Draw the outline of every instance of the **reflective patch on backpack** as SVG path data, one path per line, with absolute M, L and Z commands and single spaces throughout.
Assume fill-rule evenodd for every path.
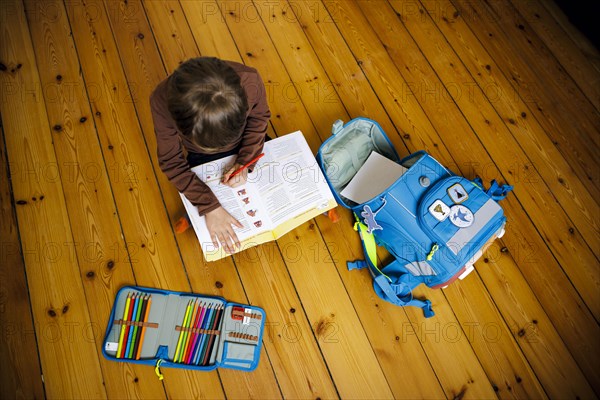
M 451 250 L 457 255 L 467 244 L 472 243 L 473 238 L 486 227 L 486 226 L 497 213 L 501 211 L 501 207 L 493 200 L 489 199 L 475 214 L 473 218 L 473 222 L 469 227 L 458 230 L 447 242 Z
M 437 275 L 433 269 L 428 262 L 424 261 L 417 261 L 405 265 L 404 267 L 413 275 L 416 276 L 429 275 L 429 276 L 433 275 Z

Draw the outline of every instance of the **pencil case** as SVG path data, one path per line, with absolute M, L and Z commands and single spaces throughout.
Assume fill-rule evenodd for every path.
M 229 302 L 219 297 L 133 286 L 125 286 L 118 291 L 110 315 L 102 349 L 105 358 L 115 361 L 154 365 L 159 376 L 159 367 L 172 367 L 208 371 L 217 368 L 228 368 L 246 371 L 251 371 L 258 367 L 266 314 L 262 308 Z

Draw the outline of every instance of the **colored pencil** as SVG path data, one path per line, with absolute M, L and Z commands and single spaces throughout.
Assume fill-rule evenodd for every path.
M 199 339 L 199 341 L 196 349 L 196 353 L 193 359 L 193 364 L 198 364 L 205 339 L 207 335 L 204 333 L 202 333 Z M 205 330 L 209 327 L 209 322 L 214 312 L 213 305 L 211 304 L 204 318 L 201 329 Z
M 131 320 L 133 314 L 135 301 L 136 299 L 137 294 L 134 293 L 131 298 L 129 308 L 128 314 L 127 318 L 125 322 L 126 324 L 126 328 L 121 357 L 121 358 L 125 358 L 126 356 L 127 350 L 127 346 L 131 329 L 131 325 L 129 323 Z
M 143 295 L 141 302 L 141 306 L 136 319 L 135 332 L 134 339 L 135 337 L 132 353 L 130 357 L 132 359 L 136 358 L 139 346 L 142 327 L 140 324 L 145 314 L 148 299 L 148 295 Z
M 140 342 L 136 355 L 136 359 L 140 359 L 141 354 L 141 350 L 143 346 L 143 342 L 145 334 L 146 328 L 147 327 L 143 325 L 141 331 L 140 338 Z M 148 322 L 148 319 L 152 300 L 152 296 L 148 294 L 148 298 L 144 315 L 143 321 L 144 323 Z
M 182 361 L 182 362 L 186 364 L 192 349 L 196 332 L 192 331 L 197 327 L 197 324 L 203 309 L 203 303 L 201 302 L 196 305 L 190 326 L 191 330 L 189 333 L 186 343 L 185 350 Z
M 207 365 L 210 360 L 211 355 L 213 347 L 215 342 L 216 336 L 216 334 L 211 334 L 210 337 L 202 364 L 203 365 Z M 220 306 L 217 311 L 217 316 L 216 314 L 215 320 L 211 329 L 213 331 L 217 329 L 219 324 L 223 308 L 224 307 Z
M 208 342 L 210 336 L 207 332 L 204 336 L 200 346 L 198 358 L 196 364 L 200 366 L 200 364 L 204 358 L 204 354 L 206 350 L 206 346 Z M 216 308 L 214 309 L 213 309 L 208 322 L 205 329 L 209 330 L 212 325 L 217 312 Z
M 185 363 L 186 358 L 189 351 L 190 342 L 192 337 L 193 333 L 189 328 L 186 332 L 185 342 L 183 344 L 182 353 L 181 351 L 180 361 Z M 191 314 L 189 323 L 187 327 L 192 329 L 198 315 L 198 311 L 199 307 L 198 300 L 197 298 L 194 302 L 193 307 Z
M 196 331 L 193 335 L 192 341 L 190 346 L 190 350 L 184 362 L 189 365 L 193 358 L 194 353 L 198 340 L 200 333 Z M 201 309 L 198 316 L 195 324 L 194 325 L 194 329 L 196 330 L 200 329 L 207 307 L 201 302 Z
M 130 358 L 131 349 L 133 342 L 134 329 L 135 327 L 134 325 L 130 325 L 126 348 L 124 357 L 126 358 Z M 132 322 L 135 321 L 136 316 L 137 314 L 140 301 L 141 294 L 136 294 L 135 297 L 135 302 L 133 306 L 133 311 L 131 316 L 129 320 Z
M 194 310 L 195 310 L 196 302 L 197 301 L 193 300 L 191 306 L 187 321 L 186 322 L 184 327 L 185 327 L 183 340 L 181 350 L 179 356 L 179 362 L 182 362 L 184 358 L 185 348 L 186 344 L 191 332 L 189 331 L 192 321 Z
M 184 318 L 180 327 L 181 327 L 180 333 L 178 341 L 176 348 L 175 355 L 173 360 L 174 362 L 178 362 L 180 351 L 181 353 L 181 348 L 184 337 L 185 330 L 183 329 L 188 320 L 192 301 L 189 301 L 185 312 Z
M 187 363 L 189 364 L 194 362 L 203 334 L 200 332 L 198 332 L 196 337 L 195 337 L 193 346 L 191 354 Z M 205 305 L 203 312 L 200 319 L 199 319 L 197 327 L 199 330 L 203 329 L 206 320 L 210 312 L 212 305 Z
M 259 154 L 259 155 L 237 169 L 229 176 L 228 180 L 232 179 L 234 177 L 250 166 L 264 156 L 264 153 Z
M 135 345 L 139 338 L 138 336 L 139 332 L 139 327 L 137 323 L 141 320 L 142 310 L 145 303 L 145 296 L 141 294 L 140 295 L 136 312 L 134 316 L 134 321 L 135 323 L 133 327 L 131 346 L 129 350 L 127 358 L 134 358 L 135 354 Z
M 121 354 L 123 346 L 123 341 L 125 336 L 126 326 L 125 321 L 129 313 L 129 310 L 131 298 L 131 293 L 128 293 L 124 309 L 120 334 L 117 351 L 116 356 L 117 358 L 121 358 Z

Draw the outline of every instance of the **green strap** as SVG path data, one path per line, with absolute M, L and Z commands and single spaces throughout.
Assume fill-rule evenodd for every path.
M 364 250 L 367 258 L 370 263 L 379 273 L 387 278 L 391 283 L 391 279 L 386 275 L 381 272 L 377 265 L 377 256 L 376 251 L 377 245 L 373 234 L 367 232 L 367 226 L 361 222 L 355 215 L 357 221 L 354 225 L 354 230 L 359 232 L 360 237 L 363 244 Z

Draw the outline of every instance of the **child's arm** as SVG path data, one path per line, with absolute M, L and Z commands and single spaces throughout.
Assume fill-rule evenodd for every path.
M 196 206 L 200 215 L 205 215 L 207 226 L 214 245 L 218 246 L 217 238 L 222 244 L 226 251 L 234 253 L 234 245 L 239 246 L 239 242 L 237 236 L 233 230 L 232 225 L 240 226 L 241 224 L 222 207 L 210 188 L 191 170 L 183 152 L 183 147 L 176 128 L 166 109 L 166 101 L 163 97 L 159 86 L 152 96 L 150 101 L 156 136 L 159 166 L 168 178 L 175 186 L 179 192 L 184 194 L 192 204 Z
M 170 182 L 196 206 L 201 216 L 221 206 L 209 187 L 198 178 L 196 174 L 192 172 L 184 155 L 183 146 L 176 127 L 166 108 L 166 100 L 164 90 L 161 83 L 153 93 L 150 100 L 151 108 L 157 143 L 157 150 L 159 166 Z
M 262 152 L 269 120 L 271 116 L 270 110 L 267 101 L 267 95 L 264 84 L 260 76 L 257 72 L 246 72 L 242 80 L 242 84 L 246 91 L 249 107 L 249 112 L 243 134 L 241 144 L 236 163 L 240 165 L 244 165 L 256 157 Z M 248 168 L 251 173 L 253 165 Z

